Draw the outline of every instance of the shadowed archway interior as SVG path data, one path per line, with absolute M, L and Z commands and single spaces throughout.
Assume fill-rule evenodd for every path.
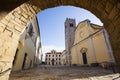
M 105 27 L 109 35 L 109 37 L 113 51 L 116 63 L 119 71 L 120 71 L 120 53 L 119 55 L 120 49 L 120 37 L 119 32 L 120 34 L 120 27 L 119 29 L 120 23 L 120 1 L 118 0 L 95 0 L 97 1 L 91 0 L 29 0 L 31 1 L 26 0 L 22 0 L 19 4 L 20 0 L 8 0 L 9 4 L 2 1 L 2 5 L 4 3 L 6 6 L 6 8 L 1 8 L 0 15 L 0 63 L 3 65 L 0 65 L 0 73 L 1 73 L 11 68 L 17 46 L 20 34 L 23 29 L 30 20 L 33 17 L 39 12 L 45 9 L 47 9 L 59 6 L 74 6 L 86 9 L 93 13 L 95 15 L 104 23 L 104 27 Z M 1 79 L 6 77 L 8 78 L 10 73 L 10 69 L 9 72 L 0 78 Z

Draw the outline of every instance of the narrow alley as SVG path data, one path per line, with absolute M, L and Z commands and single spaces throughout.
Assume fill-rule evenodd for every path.
M 101 67 L 89 67 L 85 66 L 87 67 L 83 66 L 85 67 L 81 66 L 81 67 L 76 66 L 72 67 L 64 66 L 53 66 L 41 65 L 43 66 L 39 66 L 35 68 L 28 70 L 26 70 L 18 72 L 12 72 L 10 76 L 10 80 L 120 80 L 119 75 L 118 73 L 113 73 L 112 71 L 100 68 Z

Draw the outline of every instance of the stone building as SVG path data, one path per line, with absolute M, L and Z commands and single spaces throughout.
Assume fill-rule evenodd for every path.
M 114 62 L 114 58 L 112 52 L 112 51 L 108 37 L 109 39 L 109 36 L 108 36 L 106 31 L 103 26 L 96 25 L 91 23 L 90 22 L 89 20 L 85 20 L 85 21 L 80 22 L 77 27 L 75 31 L 75 38 L 74 43 L 71 49 L 72 57 L 72 64 L 82 65 L 87 64 L 98 63 L 109 62 L 107 63 L 111 62 Z
M 55 50 L 51 50 L 51 52 L 46 53 L 46 57 L 45 61 L 47 65 L 61 65 L 61 52 L 56 52 Z
M 65 62 L 67 62 L 66 58 L 67 60 L 66 55 L 66 50 L 64 50 L 61 55 L 61 65 L 66 65 L 67 63 Z
M 65 26 L 65 47 L 67 59 L 67 62 L 65 62 L 69 65 L 71 65 L 71 51 L 70 50 L 74 42 L 74 37 L 75 33 L 76 25 L 75 19 L 73 19 L 67 18 L 64 24 Z
M 27 25 L 22 32 L 20 36 L 18 47 L 15 54 L 14 58 L 12 71 L 16 71 L 26 69 L 31 68 L 38 64 L 40 64 L 41 60 L 41 54 L 42 56 L 41 47 L 40 33 L 37 21 L 37 17 L 34 17 Z

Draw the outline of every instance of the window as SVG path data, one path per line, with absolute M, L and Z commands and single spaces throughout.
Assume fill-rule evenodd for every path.
M 30 23 L 28 32 L 31 37 L 33 34 L 33 27 L 32 23 Z
M 13 62 L 13 66 L 15 64 L 17 57 L 17 56 L 19 49 L 17 48 L 14 58 Z
M 73 25 L 74 24 L 70 23 L 70 27 L 73 27 Z

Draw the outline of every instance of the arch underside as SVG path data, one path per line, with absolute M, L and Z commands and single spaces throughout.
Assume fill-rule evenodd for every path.
M 95 0 L 97 1 L 91 0 L 31 0 L 29 1 L 24 3 L 19 6 L 13 10 L 8 13 L 4 14 L 6 15 L 5 17 L 3 16 L 1 21 L 0 22 L 0 63 L 4 65 L 0 65 L 0 69 L 1 73 L 8 69 L 12 67 L 12 62 L 14 58 L 15 53 L 18 43 L 19 37 L 21 32 L 29 21 L 33 17 L 39 12 L 46 9 L 55 7 L 60 6 L 74 6 L 83 8 L 88 10 L 98 17 L 104 24 L 104 26 L 107 31 L 109 35 L 110 40 L 114 55 L 117 65 L 117 66 L 120 72 L 120 53 L 119 55 L 120 49 L 120 37 L 119 32 L 120 34 L 120 27 L 119 29 L 120 23 L 120 4 L 119 0 Z M 2 12 L 1 10 L 0 17 L 1 17 Z M 7 12 L 9 10 L 4 10 L 5 13 L 5 11 Z

